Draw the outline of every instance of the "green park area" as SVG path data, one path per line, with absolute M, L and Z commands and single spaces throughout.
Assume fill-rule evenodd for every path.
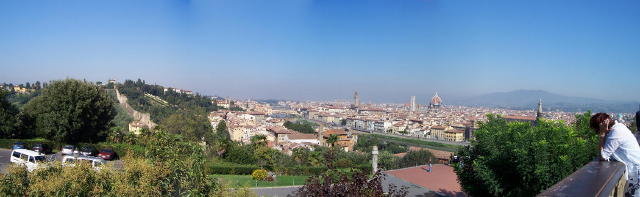
M 276 187 L 285 186 L 304 185 L 305 181 L 309 176 L 286 176 L 284 175 L 276 177 L 276 180 L 272 181 L 257 181 L 252 179 L 251 175 L 221 175 L 218 174 L 210 176 L 220 179 L 230 187 L 232 188 L 251 187 Z
M 451 152 L 455 152 L 460 148 L 463 146 L 457 145 L 447 144 L 435 142 L 426 141 L 419 139 L 411 139 L 399 137 L 390 136 L 377 134 L 364 134 L 374 136 L 379 139 L 385 141 L 393 142 L 405 145 L 422 147 Z

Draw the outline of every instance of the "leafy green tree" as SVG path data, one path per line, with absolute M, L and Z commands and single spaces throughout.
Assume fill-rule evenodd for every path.
M 27 103 L 24 110 L 26 115 L 34 121 L 35 125 L 35 134 L 40 137 L 44 137 L 58 141 L 70 143 L 103 141 L 106 136 L 104 132 L 108 130 L 110 121 L 115 117 L 115 111 L 113 102 L 108 96 L 103 89 L 97 86 L 77 80 L 71 79 L 65 79 L 67 80 L 55 81 L 42 90 L 42 94 Z
M 334 134 L 332 134 L 327 138 L 326 142 L 329 144 L 330 144 L 331 147 L 334 147 L 336 142 L 338 141 L 338 136 Z
M 288 129 L 289 129 L 303 133 L 316 133 L 314 127 L 317 127 L 318 125 L 312 122 L 304 120 L 300 120 L 295 122 L 287 121 L 285 122 L 283 126 L 284 126 Z
M 226 121 L 222 120 L 217 124 L 216 129 L 216 136 L 225 141 L 231 141 L 231 138 L 226 125 Z
M 183 138 L 191 141 L 198 142 L 207 140 L 207 138 L 210 138 L 213 130 L 205 114 L 191 111 L 180 111 L 182 112 L 175 113 L 163 120 L 159 125 L 159 129 L 166 131 L 170 133 L 182 135 Z
M 410 151 L 398 161 L 398 167 L 401 168 L 427 164 L 430 162 L 434 163 L 436 162 L 436 158 L 434 157 L 432 153 L 426 150 L 418 150 L 416 151 Z
M 252 145 L 259 146 L 266 146 L 267 144 L 266 140 L 266 136 L 262 135 L 253 135 L 250 140 L 252 144 Z
M 311 151 L 305 148 L 296 148 L 292 150 L 292 158 L 297 164 L 302 165 L 307 165 L 309 161 L 310 153 Z
M 403 145 L 395 142 L 391 142 L 380 140 L 378 136 L 372 135 L 360 135 L 356 144 L 354 148 L 356 150 L 363 152 L 371 152 L 372 150 L 372 146 L 378 146 L 379 151 L 388 151 L 394 154 L 399 153 L 410 151 L 407 145 Z
M 379 156 L 379 168 L 381 168 L 386 170 L 395 169 L 399 168 L 399 158 L 395 156 L 391 153 L 387 151 L 380 151 Z
M 535 126 L 529 123 L 521 122 L 513 122 L 507 123 L 503 118 L 493 115 L 488 115 L 488 121 L 480 124 L 480 128 L 475 132 L 476 138 L 470 145 L 461 149 L 457 154 L 464 159 L 454 167 L 464 191 L 471 196 L 533 196 L 561 180 L 597 156 L 597 143 L 594 132 L 590 132 L 587 125 L 590 113 L 576 115 L 577 122 L 573 127 L 565 125 L 563 122 L 557 121 L 540 120 Z
M 214 179 L 207 176 L 204 169 L 204 157 L 201 147 L 195 143 L 183 140 L 181 136 L 162 131 L 158 131 L 147 136 L 144 136 L 145 140 L 141 140 L 145 148 L 144 153 L 128 155 L 124 160 L 123 170 L 114 170 L 110 164 L 102 166 L 102 170 L 96 171 L 88 164 L 83 163 L 76 166 L 48 165 L 29 173 L 24 166 L 12 166 L 7 169 L 7 174 L 0 174 L 0 196 L 255 196 L 245 190 L 238 190 L 238 195 L 232 194 L 228 188 L 223 187 Z
M 5 138 L 13 138 L 14 133 L 17 120 L 16 117 L 18 113 L 18 109 L 9 102 L 7 98 L 8 93 L 4 90 L 0 90 L 0 137 Z
M 233 142 L 228 145 L 226 150 L 223 156 L 224 159 L 230 162 L 241 164 L 256 164 L 257 160 L 254 156 L 254 150 L 252 146 L 243 146 Z

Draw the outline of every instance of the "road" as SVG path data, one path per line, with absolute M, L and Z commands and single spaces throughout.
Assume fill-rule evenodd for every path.
M 11 164 L 10 161 L 10 155 L 12 151 L 11 149 L 1 149 L 0 147 L 0 173 L 6 173 L 6 168 Z M 112 163 L 115 169 L 123 169 L 123 162 L 120 160 L 116 160 L 112 161 L 107 161 L 107 164 Z M 57 153 L 52 156 L 54 156 L 55 160 L 57 161 L 61 161 L 62 157 L 61 153 Z M 48 157 L 53 155 L 51 155 L 47 155 Z
M 7 168 L 10 163 L 10 158 L 11 150 L 9 149 L 0 149 L 0 173 L 5 173 L 6 166 Z

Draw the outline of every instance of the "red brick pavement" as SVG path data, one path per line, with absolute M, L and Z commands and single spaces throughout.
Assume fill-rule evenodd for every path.
M 401 169 L 386 171 L 384 172 L 414 184 L 421 186 L 430 190 L 444 194 L 448 196 L 467 196 L 462 191 L 461 187 L 457 180 L 457 177 L 452 167 L 446 165 L 440 164 L 434 164 L 431 172 L 426 172 L 426 166 L 421 166 Z

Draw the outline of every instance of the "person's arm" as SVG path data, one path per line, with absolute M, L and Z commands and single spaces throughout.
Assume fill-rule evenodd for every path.
M 603 144 L 601 147 L 601 157 L 600 159 L 604 161 L 609 161 L 609 160 L 611 156 L 615 151 L 621 144 L 621 140 L 623 139 L 617 138 L 612 138 L 612 136 L 610 136 L 602 140 L 601 138 L 601 143 Z
M 606 135 L 609 130 L 609 120 L 605 120 L 604 122 L 600 124 L 600 128 L 598 133 L 599 139 L 599 146 L 601 154 L 600 160 L 603 161 L 608 161 L 615 150 L 619 147 L 620 143 L 621 142 L 617 139 L 610 139 L 613 137 L 609 135 L 609 139 L 607 139 Z
M 602 153 L 604 149 L 605 137 L 606 135 L 599 135 L 599 149 Z M 605 155 L 601 155 L 600 159 L 601 161 L 608 160 L 603 157 Z

